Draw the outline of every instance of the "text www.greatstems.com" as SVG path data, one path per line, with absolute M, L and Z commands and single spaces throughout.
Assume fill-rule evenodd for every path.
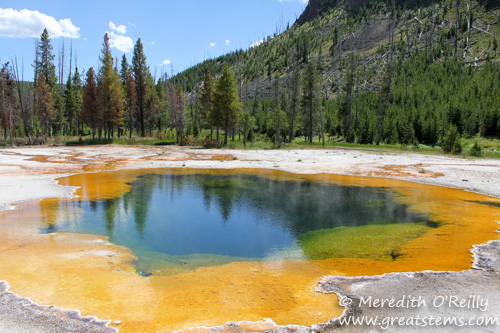
M 398 316 L 390 317 L 381 317 L 377 316 L 373 317 L 369 316 L 351 317 L 346 317 L 340 318 L 340 324 L 343 325 L 366 326 L 377 326 L 384 330 L 396 326 L 421 327 L 432 327 L 447 326 L 466 327 L 500 325 L 500 318 L 496 317 L 440 317 L 430 315 L 432 316 L 399 317 Z

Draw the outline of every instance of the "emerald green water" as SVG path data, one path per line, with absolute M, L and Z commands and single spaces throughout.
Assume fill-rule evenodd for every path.
M 68 232 L 107 235 L 113 243 L 131 248 L 140 258 L 140 264 L 147 271 L 148 262 L 160 260 L 188 266 L 192 268 L 241 260 L 257 260 L 278 258 L 297 259 L 314 259 L 315 252 L 310 250 L 311 244 L 318 245 L 317 237 L 328 234 L 329 240 L 326 246 L 337 241 L 337 247 L 350 248 L 341 242 L 347 230 L 360 230 L 366 233 L 383 232 L 372 228 L 351 228 L 369 225 L 415 225 L 427 228 L 436 226 L 424 215 L 410 211 L 406 205 L 397 202 L 393 190 L 382 188 L 343 186 L 316 181 L 295 181 L 275 180 L 254 175 L 235 174 L 223 175 L 195 174 L 184 175 L 172 174 L 167 171 L 160 174 L 147 174 L 133 181 L 131 190 L 120 198 L 92 201 L 69 201 L 63 203 L 71 214 L 59 214 L 57 220 L 43 226 L 43 232 Z M 317 256 L 321 259 L 328 257 L 357 257 L 356 253 L 348 254 L 329 249 Z

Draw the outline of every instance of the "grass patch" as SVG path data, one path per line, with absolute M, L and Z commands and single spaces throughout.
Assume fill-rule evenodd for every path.
M 59 137 L 48 138 L 44 144 L 39 138 L 33 138 L 31 145 L 64 146 L 64 145 L 73 146 L 96 145 L 116 144 L 114 145 L 154 145 L 158 146 L 169 145 L 177 145 L 176 141 L 172 136 L 162 139 L 155 137 L 144 137 L 134 136 L 131 138 L 124 136 L 120 138 L 115 137 L 110 139 L 98 138 L 92 138 L 91 136 L 75 137 Z M 255 142 L 246 142 L 246 147 L 243 143 L 242 137 L 235 135 L 234 141 L 229 135 L 227 145 L 220 147 L 228 149 L 264 150 L 273 149 L 323 149 L 322 142 L 318 137 L 315 137 L 313 143 L 306 142 L 303 137 L 297 137 L 290 143 L 285 143 L 279 148 L 274 147 L 274 144 L 270 138 L 263 134 L 255 134 Z M 412 146 L 403 146 L 400 144 L 391 144 L 381 143 L 380 145 L 351 143 L 344 142 L 342 138 L 326 138 L 325 149 L 338 148 L 394 152 L 409 152 L 427 155 L 445 155 L 440 146 L 430 146 L 419 144 L 417 149 Z M 474 143 L 477 142 L 482 149 L 481 157 L 486 158 L 500 159 L 500 138 L 461 138 L 461 144 L 464 150 L 461 154 L 453 156 L 463 156 L 469 158 Z M 28 139 L 23 137 L 4 140 L 0 137 L 0 147 L 17 146 L 29 145 Z M 183 140 L 185 145 L 202 147 L 205 137 L 209 135 L 210 131 L 204 130 L 198 138 L 188 137 Z M 224 132 L 220 131 L 219 140 L 223 142 Z M 213 136 L 215 140 L 215 132 Z
M 299 237 L 299 244 L 307 257 L 313 260 L 322 260 L 332 258 L 347 258 L 368 259 L 386 261 L 390 261 L 400 256 L 399 247 L 404 244 L 425 234 L 430 228 L 424 223 L 411 223 L 407 224 L 391 224 L 369 225 L 354 227 L 341 227 L 329 229 L 323 229 L 309 232 Z
M 471 151 L 473 150 L 474 144 L 477 143 L 482 149 L 481 157 L 490 158 L 500 158 L 500 139 L 496 138 L 470 138 L 466 139 L 462 139 L 461 142 L 464 151 L 467 155 L 471 155 Z
M 88 137 L 84 138 L 76 137 L 68 138 L 62 141 L 62 144 L 70 146 L 89 145 L 104 145 L 108 144 L 127 145 L 173 145 L 177 142 L 173 139 L 164 140 L 166 139 L 159 139 L 151 137 L 139 137 L 133 136 L 132 138 L 126 137 L 106 139 L 104 138 L 94 138 Z

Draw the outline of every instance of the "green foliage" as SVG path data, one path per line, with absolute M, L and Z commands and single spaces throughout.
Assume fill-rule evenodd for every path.
M 69 75 L 66 85 L 66 90 L 64 91 L 65 113 L 64 115 L 68 122 L 69 129 L 69 133 L 74 134 L 74 124 L 77 113 L 78 115 L 77 106 L 77 98 L 75 89 L 73 85 L 73 80 Z
M 83 106 L 82 119 L 91 127 L 93 139 L 98 132 L 100 137 L 102 132 L 100 127 L 102 116 L 99 107 L 98 103 L 97 90 L 97 85 L 95 73 L 92 66 L 87 72 L 83 95 Z
M 455 125 L 451 125 L 446 135 L 443 139 L 442 146 L 442 148 L 445 153 L 460 154 L 462 151 L 462 147 L 460 143 L 460 135 Z
M 282 110 L 280 106 L 277 106 L 275 110 L 272 112 L 271 119 L 271 125 L 274 130 L 276 133 L 275 139 L 274 141 L 274 145 L 276 148 L 280 148 L 284 140 L 283 141 L 282 132 L 285 130 L 286 126 L 286 117 L 287 119 L 286 113 Z
M 249 112 L 243 111 L 242 115 L 239 120 L 239 126 L 242 128 L 243 132 L 243 144 L 245 148 L 246 146 L 247 141 L 249 141 L 253 143 L 254 138 L 253 133 L 254 135 L 254 130 L 256 126 L 256 121 L 255 117 L 250 114 Z
M 97 78 L 97 99 L 99 107 L 102 111 L 102 120 L 105 125 L 105 129 L 108 139 L 112 137 L 115 129 L 118 129 L 118 134 L 123 127 L 123 93 L 119 74 L 115 71 L 113 58 L 110 50 L 108 34 L 106 32 L 104 39 L 101 60 L 102 63 Z
M 146 105 L 146 92 L 148 84 L 148 77 L 151 75 L 149 71 L 149 67 L 147 66 L 146 57 L 144 53 L 143 46 L 140 37 L 134 46 L 134 50 L 132 62 L 132 69 L 133 71 L 136 89 L 136 100 L 137 110 L 138 114 L 137 117 L 139 124 L 141 136 L 145 137 L 146 133 L 146 120 L 147 116 L 145 113 L 147 112 Z
M 481 146 L 479 145 L 478 141 L 475 141 L 473 146 L 471 147 L 470 151 L 470 155 L 473 156 L 478 157 L 482 156 L 483 150 Z
M 498 137 L 500 133 L 500 93 L 500 74 L 497 36 L 500 31 L 497 7 L 475 0 L 460 8 L 457 20 L 453 2 L 409 1 L 351 0 L 347 2 L 326 2 L 318 15 L 308 15 L 282 33 L 266 37 L 257 45 L 208 60 L 170 78 L 161 78 L 155 85 L 148 67 L 141 40 L 136 41 L 131 67 L 124 55 L 120 64 L 121 98 L 115 84 L 103 85 L 103 76 L 114 77 L 113 59 L 102 54 L 98 88 L 90 81 L 86 82 L 84 93 L 79 75 L 69 78 L 65 86 L 57 85 L 51 41 L 46 29 L 37 43 L 35 65 L 37 85 L 42 73 L 44 83 L 49 85 L 51 101 L 41 99 L 50 115 L 35 104 L 32 120 L 16 114 L 10 133 L 22 135 L 22 126 L 33 128 L 23 132 L 38 135 L 97 135 L 129 132 L 129 138 L 135 132 L 148 137 L 156 130 L 158 138 L 173 138 L 177 135 L 180 143 L 186 134 L 207 136 L 209 128 L 224 128 L 225 143 L 229 134 L 243 134 L 243 142 L 263 140 L 266 147 L 270 147 L 271 142 L 294 141 L 296 135 L 316 145 L 315 138 L 326 132 L 331 140 L 353 143 L 419 147 L 449 144 L 449 129 L 455 126 L 457 137 L 468 138 Z M 220 107 L 213 113 L 214 91 L 213 77 L 227 77 L 230 71 L 232 77 L 219 92 L 219 103 L 222 99 L 222 91 L 235 102 L 231 107 Z M 123 104 L 123 109 L 104 106 L 104 96 L 113 96 L 115 105 Z M 488 34 L 476 29 L 468 30 L 472 23 L 479 28 L 489 24 Z M 388 26 L 388 20 L 398 20 L 393 32 Z M 245 113 L 239 100 L 238 95 L 245 101 Z M 452 143 L 450 150 L 457 150 L 458 146 Z M 94 106 L 97 96 L 101 106 Z M 455 38 L 459 40 L 455 53 Z M 284 123 L 281 111 L 287 116 Z
M 52 92 L 49 85 L 46 80 L 44 75 L 42 71 L 39 75 L 39 79 L 35 91 L 35 97 L 37 101 L 35 105 L 35 112 L 40 122 L 42 133 L 44 140 L 48 136 L 50 136 L 50 131 L 54 120 L 56 116 L 56 110 L 54 106 L 54 102 L 52 98 Z
M 52 52 L 53 48 L 52 46 L 50 37 L 46 28 L 43 31 L 37 44 L 35 64 L 35 70 L 36 74 L 35 81 L 36 83 L 39 79 L 39 75 L 43 73 L 45 81 L 49 86 L 52 90 L 55 86 L 57 81 L 57 77 L 55 73 L 55 69 L 54 60 L 55 56 Z
M 235 81 L 234 74 L 229 68 L 229 66 L 224 66 L 222 74 L 215 83 L 215 87 L 213 95 L 213 106 L 212 111 L 213 115 L 211 118 L 213 119 L 213 123 L 217 126 L 223 127 L 225 130 L 224 145 L 227 145 L 227 140 L 229 129 L 233 126 L 237 124 L 242 109 L 242 105 L 238 96 L 238 88 Z
M 213 79 L 209 71 L 208 71 L 205 76 L 198 95 L 199 104 L 200 106 L 198 115 L 201 121 L 203 127 L 214 126 L 214 119 L 212 119 L 212 110 L 213 92 L 214 86 Z
M 0 122 L 2 127 L 4 131 L 4 139 L 7 141 L 8 131 L 11 131 L 11 138 L 12 136 L 12 132 L 15 128 L 17 121 L 16 107 L 17 107 L 14 83 L 14 76 L 11 68 L 8 62 L 1 67 L 0 72 Z
M 306 65 L 305 71 L 303 77 L 303 81 L 302 85 L 303 89 L 302 99 L 301 103 L 303 112 L 302 117 L 302 124 L 304 133 L 306 133 L 310 143 L 312 143 L 313 138 L 314 134 L 314 129 L 317 115 L 316 111 L 318 108 L 316 95 L 317 93 L 317 74 L 316 67 L 312 62 Z

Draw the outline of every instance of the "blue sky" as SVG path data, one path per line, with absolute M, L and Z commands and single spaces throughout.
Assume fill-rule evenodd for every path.
M 111 38 L 113 56 L 120 59 L 125 52 L 130 63 L 133 55 L 133 46 L 140 37 L 142 41 L 151 72 L 159 75 L 163 72 L 178 72 L 206 59 L 215 57 L 240 48 L 246 49 L 251 45 L 274 33 L 277 27 L 285 28 L 288 22 L 292 25 L 307 5 L 307 0 L 219 0 L 213 1 L 203 0 L 163 1 L 99 0 L 76 1 L 60 0 L 3 0 L 0 4 L 0 62 L 5 63 L 17 56 L 19 67 L 24 60 L 25 79 L 32 79 L 32 65 L 34 59 L 35 43 L 46 25 L 52 40 L 56 61 L 64 42 L 66 52 L 65 77 L 69 69 L 70 44 L 73 43 L 73 53 L 77 55 L 79 71 L 97 67 L 104 34 L 108 32 Z

